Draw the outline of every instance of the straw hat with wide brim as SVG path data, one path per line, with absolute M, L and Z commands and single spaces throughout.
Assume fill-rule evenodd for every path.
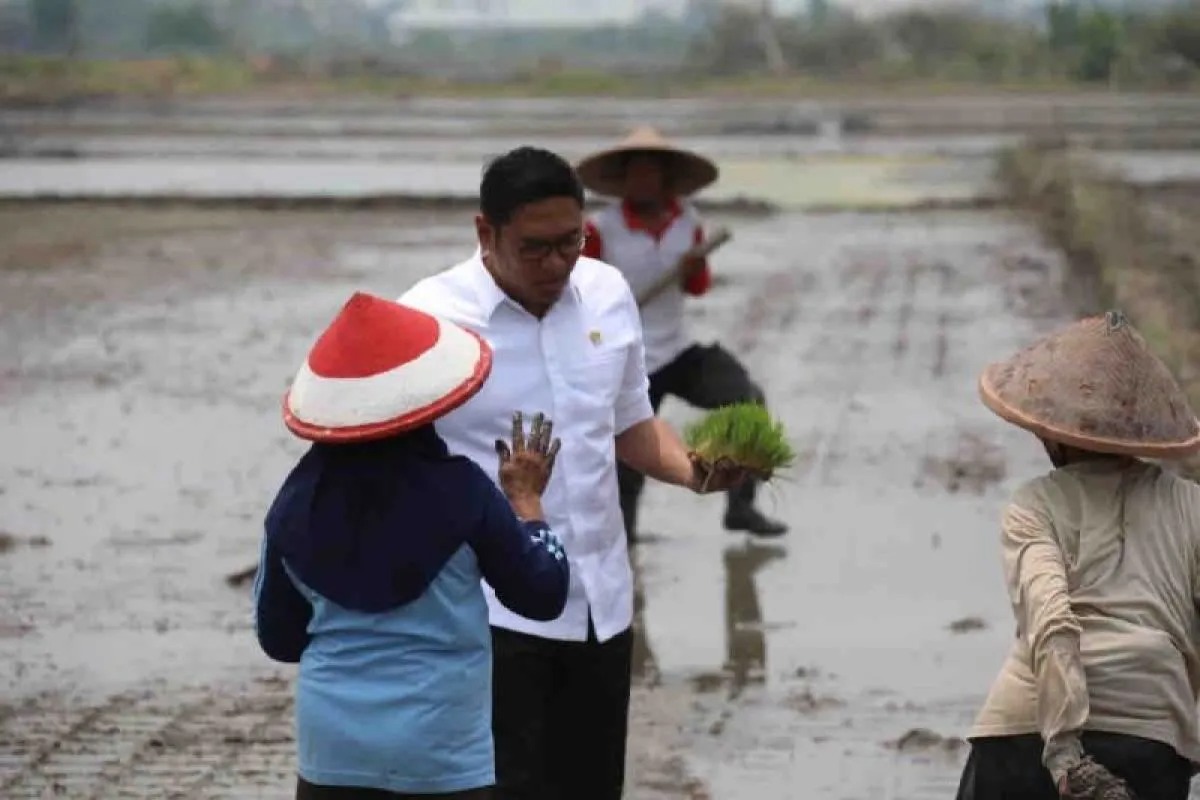
M 616 145 L 591 154 L 580 161 L 576 168 L 582 182 L 589 189 L 601 195 L 619 198 L 624 192 L 624 171 L 626 159 L 632 153 L 665 154 L 670 160 L 671 189 L 679 196 L 689 196 L 711 184 L 717 179 L 719 172 L 714 162 L 692 151 L 674 145 L 652 127 L 644 126 L 635 129 Z
M 335 443 L 361 442 L 389 437 L 431 423 L 461 405 L 481 389 L 492 366 L 492 350 L 478 335 L 449 321 L 385 299 L 359 292 L 354 294 L 312 348 L 283 401 L 284 424 L 298 437 L 312 441 Z
M 1139 334 L 1119 311 L 1084 319 L 1031 344 L 1007 360 L 988 366 L 980 378 L 979 389 L 983 402 L 1000 417 L 1043 438 L 1090 451 L 1159 459 L 1183 457 L 1200 450 L 1200 425 L 1182 389 Z

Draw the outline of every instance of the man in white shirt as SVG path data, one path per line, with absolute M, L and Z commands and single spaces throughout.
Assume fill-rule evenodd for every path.
M 654 416 L 649 402 L 638 309 L 627 283 L 613 266 L 581 256 L 583 241 L 583 188 L 570 164 L 551 152 L 524 146 L 494 160 L 483 175 L 476 225 L 479 249 L 469 260 L 418 283 L 400 298 L 400 302 L 450 319 L 486 338 L 494 352 L 492 376 L 479 393 L 435 425 L 452 451 L 470 457 L 493 476 L 498 466 L 494 443 L 505 438 L 514 410 L 547 413 L 562 444 L 554 474 L 542 498 L 549 523 L 562 539 L 571 565 L 571 585 L 566 608 L 559 620 L 542 624 L 508 612 L 487 587 L 493 642 L 494 716 L 498 797 L 537 800 L 613 800 L 622 796 L 630 680 L 633 602 L 632 573 L 618 500 L 616 461 L 663 482 L 700 491 L 707 476 L 672 429 Z M 738 470 L 713 474 L 706 491 L 724 490 L 745 480 Z
M 716 180 L 719 170 L 711 160 L 667 141 L 654 128 L 642 127 L 631 132 L 622 142 L 582 159 L 577 170 L 584 185 L 599 194 L 619 198 L 589 220 L 584 254 L 611 263 L 622 272 L 638 296 L 676 269 L 692 248 L 704 242 L 704 229 L 688 197 Z M 656 412 L 667 395 L 675 395 L 691 405 L 709 409 L 740 402 L 765 403 L 765 395 L 735 356 L 716 342 L 703 346 L 689 337 L 684 323 L 686 297 L 706 294 L 712 282 L 708 260 L 693 257 L 683 277 L 643 304 L 641 311 L 651 406 Z M 786 533 L 788 527 L 755 507 L 756 482 L 748 481 L 729 492 L 723 523 L 727 529 L 771 538 Z M 645 478 L 634 470 L 619 469 L 620 498 L 627 534 L 633 542 L 637 534 L 637 509 Z

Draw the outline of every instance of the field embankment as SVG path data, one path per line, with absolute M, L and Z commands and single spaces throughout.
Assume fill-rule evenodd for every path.
M 1191 222 L 1200 208 L 1200 186 L 1174 185 L 1160 189 L 1130 185 L 1094 166 L 1085 153 L 1053 143 L 1034 142 L 1004 154 L 1000 161 L 1000 177 L 1019 205 L 1036 215 L 1041 230 L 1067 253 L 1070 265 L 1068 280 L 1078 284 L 1066 294 L 1079 299 L 1081 313 L 1119 306 L 1134 323 L 1183 384 L 1195 408 L 1200 408 L 1200 236 Z M 1200 477 L 1200 459 L 1191 460 L 1187 472 Z

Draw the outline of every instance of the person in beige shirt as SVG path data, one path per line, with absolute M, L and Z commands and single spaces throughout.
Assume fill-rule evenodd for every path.
M 1182 457 L 1200 450 L 1200 426 L 1181 388 L 1119 311 L 1087 318 L 1044 338 L 984 372 L 979 385 L 982 401 L 999 416 L 1039 436 L 1055 469 L 1020 486 L 1002 514 L 1001 529 L 1004 574 L 1017 626 L 1013 646 L 970 732 L 971 750 L 960 781 L 958 800 L 1029 800 L 1088 797 L 1186 800 L 1200 750 L 1196 700 L 1200 694 L 1200 614 L 1200 487 L 1151 461 Z

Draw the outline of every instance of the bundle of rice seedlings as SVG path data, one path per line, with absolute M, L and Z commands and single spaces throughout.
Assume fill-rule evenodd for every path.
M 732 465 L 746 469 L 755 477 L 763 481 L 769 481 L 776 472 L 791 465 L 796 456 L 779 422 L 773 420 L 765 407 L 757 403 L 747 402 L 722 407 L 711 412 L 698 421 L 686 427 L 684 433 L 686 443 L 690 450 L 712 466 Z

